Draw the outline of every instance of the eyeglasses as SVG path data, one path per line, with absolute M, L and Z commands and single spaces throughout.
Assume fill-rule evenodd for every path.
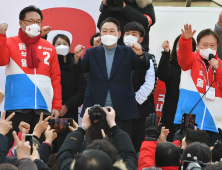
M 26 21 L 31 25 L 37 23 L 35 24 L 41 25 L 43 22 L 39 20 L 36 21 L 32 20 L 24 20 L 22 21 Z

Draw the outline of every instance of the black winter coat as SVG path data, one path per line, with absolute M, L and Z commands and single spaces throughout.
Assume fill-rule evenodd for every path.
M 155 109 L 154 99 L 153 92 L 155 91 L 157 82 L 157 77 L 156 72 L 155 74 L 156 78 L 155 79 L 155 83 L 153 91 L 150 94 L 145 102 L 141 105 L 137 103 L 138 104 L 138 108 L 140 116 L 140 118 L 146 118 L 150 113 L 154 113 L 156 112 Z M 135 92 L 137 92 L 144 83 L 145 82 L 145 78 L 147 70 L 134 70 L 132 74 L 132 81 L 133 87 Z M 153 61 L 154 65 L 155 72 L 157 71 L 157 65 L 155 59 L 155 58 L 152 54 L 146 53 L 145 53 L 148 57 L 150 59 Z
M 76 130 L 68 134 L 63 144 L 58 153 L 57 159 L 56 164 L 57 162 L 57 169 L 60 170 L 69 170 L 70 166 L 77 155 L 77 152 L 79 152 L 79 148 L 81 145 L 84 139 L 85 132 L 83 129 L 79 128 Z M 120 129 L 119 128 L 118 126 L 115 126 L 110 129 L 112 134 L 112 142 L 118 151 L 117 161 L 121 159 L 122 159 L 124 163 L 125 163 L 128 170 L 136 170 L 137 168 L 137 162 L 136 153 L 131 141 L 131 140 L 128 134 Z
M 144 26 L 145 30 L 145 34 L 143 42 L 141 44 L 147 53 L 149 49 L 149 34 L 150 28 L 155 22 L 155 14 L 153 5 L 147 1 L 146 5 L 147 6 L 143 8 L 138 6 L 138 5 L 136 2 L 130 3 L 126 1 L 126 7 L 122 10 L 124 11 L 109 11 L 107 10 L 107 6 L 102 4 L 101 7 L 101 13 L 98 21 L 97 26 L 100 30 L 100 26 L 101 24 L 106 18 L 111 17 L 115 18 L 116 19 L 120 22 L 121 30 L 122 33 L 120 39 L 118 40 L 118 44 L 120 45 L 124 45 L 123 41 L 124 31 L 124 26 L 128 23 L 134 21 L 135 21 L 142 24 Z M 147 17 L 142 14 L 145 14 L 152 18 L 152 25 L 149 25 L 149 23 Z
M 181 69 L 178 63 L 176 58 L 170 60 L 170 51 L 168 52 L 162 52 L 162 56 L 158 67 L 158 78 L 165 83 L 166 87 L 165 99 L 162 111 L 162 116 L 161 121 L 163 124 L 167 129 L 169 128 L 173 135 L 175 131 L 175 127 L 173 123 L 176 112 L 178 100 L 179 98 L 179 88 L 181 72 Z M 170 141 L 174 140 L 173 139 L 173 136 L 169 135 Z
M 82 72 L 81 74 L 74 65 L 74 55 L 73 53 L 69 53 L 66 58 L 68 62 L 64 63 L 64 59 L 63 56 L 59 55 L 58 56 L 61 73 L 61 77 L 62 95 L 62 104 L 65 105 L 63 104 L 67 105 L 68 109 L 67 113 L 63 116 L 66 118 L 74 118 L 75 121 L 78 121 L 78 107 L 83 103 L 85 90 L 87 85 L 86 81 Z

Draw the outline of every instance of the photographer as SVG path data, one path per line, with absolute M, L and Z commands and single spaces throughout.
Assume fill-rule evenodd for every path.
M 75 160 L 79 151 L 79 148 L 82 143 L 84 139 L 84 135 L 86 134 L 86 130 L 91 127 L 91 121 L 89 118 L 88 111 L 89 107 L 85 111 L 85 113 L 82 121 L 82 125 L 77 128 L 79 129 L 76 130 L 72 128 L 74 131 L 69 134 L 66 138 L 62 146 L 59 151 L 57 158 L 57 168 L 58 170 L 75 169 L 77 163 L 78 164 L 89 164 L 90 162 L 91 161 L 84 160 L 83 162 L 79 162 L 80 160 L 78 156 L 78 160 Z M 112 136 L 112 142 L 118 151 L 118 156 L 116 157 L 116 161 L 122 160 L 125 164 L 126 168 L 129 170 L 133 170 L 137 168 L 137 164 L 136 153 L 134 149 L 131 141 L 128 134 L 120 129 L 116 124 L 115 119 L 115 112 L 110 106 L 110 112 L 107 111 L 105 107 L 103 110 L 106 114 L 106 120 L 111 130 Z M 98 167 L 102 164 L 104 164 L 104 161 L 99 161 L 94 163 L 98 163 Z M 91 149 L 92 145 L 86 150 L 91 151 L 92 151 L 96 149 Z M 102 146 L 96 150 L 102 150 L 103 152 Z M 84 156 L 85 152 L 79 156 Z M 109 155 L 107 155 L 111 158 L 113 157 Z M 110 159 L 110 161 L 114 160 L 115 159 Z M 95 164 L 94 164 L 90 166 L 95 166 Z M 114 163 L 115 167 L 116 163 Z
M 124 0 L 123 3 L 123 10 L 121 11 L 109 11 L 107 5 L 108 1 L 115 1 L 113 0 L 103 0 L 100 11 L 101 11 L 97 25 L 99 29 L 101 24 L 107 17 L 112 17 L 116 19 L 120 22 L 121 28 L 121 32 L 123 32 L 123 29 L 126 24 L 130 22 L 135 21 L 141 24 L 142 24 L 145 29 L 145 34 L 143 42 L 141 44 L 142 46 L 145 50 L 147 53 L 149 50 L 149 34 L 150 28 L 155 22 L 155 15 L 153 6 L 151 0 Z M 118 43 L 119 45 L 123 45 L 123 34 L 119 39 Z

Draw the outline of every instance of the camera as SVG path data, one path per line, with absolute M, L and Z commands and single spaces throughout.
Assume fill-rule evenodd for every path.
M 122 11 L 123 9 L 123 1 L 125 0 L 107 0 L 107 9 L 110 11 Z
M 93 120 L 106 119 L 106 114 L 103 110 L 103 109 L 99 104 L 95 104 L 95 105 L 89 108 L 88 112 L 90 120 Z M 108 112 L 109 110 L 109 112 L 111 111 L 110 108 L 106 108 Z

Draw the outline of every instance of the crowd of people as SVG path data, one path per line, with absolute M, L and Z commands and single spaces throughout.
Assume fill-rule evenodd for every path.
M 110 10 L 106 0 L 102 0 L 100 8 L 100 14 L 97 25 L 100 32 L 93 35 L 90 41 L 92 48 L 86 49 L 83 43 L 75 47 L 74 53 L 70 52 L 71 41 L 65 34 L 59 34 L 54 37 L 52 44 L 46 40 L 48 34 L 53 28 L 46 26 L 41 28 L 43 17 L 41 10 L 34 6 L 29 6 L 22 9 L 19 15 L 19 27 L 18 36 L 7 38 L 6 35 L 8 27 L 7 23 L 0 24 L 0 66 L 6 66 L 6 78 L 5 93 L 0 90 L 0 105 L 5 97 L 4 111 L 1 115 L 0 126 L 0 170 L 21 170 L 25 169 L 52 170 L 109 170 L 113 169 L 126 170 L 177 170 L 181 169 L 185 170 L 198 169 L 214 170 L 222 168 L 222 117 L 219 113 L 222 109 L 222 42 L 222 12 L 220 15 L 214 31 L 210 29 L 198 30 L 197 41 L 193 37 L 196 31 L 189 24 L 185 24 L 181 34 L 175 40 L 171 51 L 168 39 L 164 41 L 162 55 L 158 67 L 154 55 L 149 53 L 149 32 L 156 19 L 153 5 L 150 0 L 124 0 L 121 11 Z M 156 114 L 153 94 L 157 84 L 157 77 L 166 84 L 166 93 L 161 118 Z M 82 104 L 82 110 L 80 114 L 82 122 L 78 122 L 78 108 Z M 52 122 L 56 122 L 54 126 Z

